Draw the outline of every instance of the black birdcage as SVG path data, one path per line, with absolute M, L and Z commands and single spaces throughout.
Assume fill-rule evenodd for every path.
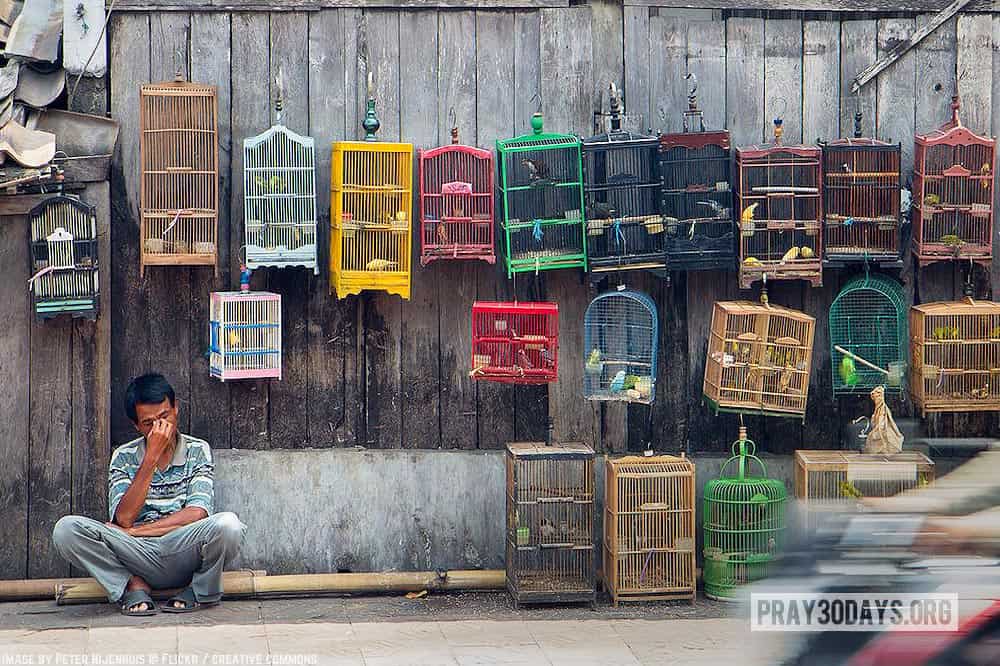
M 702 110 L 698 108 L 696 95 L 697 85 L 693 75 L 689 74 L 692 83 L 684 116 L 683 132 L 661 135 L 659 141 L 659 166 L 662 183 L 662 199 L 661 208 L 665 225 L 665 251 L 668 268 L 676 270 L 733 269 L 736 263 L 735 228 L 733 221 L 733 198 L 730 177 L 730 136 L 728 131 L 706 131 Z
M 616 88 L 613 83 L 610 87 L 610 130 L 584 140 L 582 144 L 588 259 L 591 273 L 622 269 L 656 269 L 664 267 L 664 224 L 659 210 L 661 181 L 657 169 L 658 142 L 655 138 L 622 129 L 620 111 L 621 107 Z

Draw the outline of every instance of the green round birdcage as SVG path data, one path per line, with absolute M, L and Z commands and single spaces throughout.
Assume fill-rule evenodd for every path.
M 900 391 L 904 385 L 908 350 L 907 302 L 901 284 L 892 278 L 879 275 L 863 275 L 850 280 L 841 290 L 831 305 L 829 320 L 829 332 L 831 348 L 832 385 L 834 394 L 867 393 L 877 386 L 885 386 L 887 391 Z
M 704 563 L 703 576 L 705 593 L 710 599 L 733 600 L 739 587 L 767 576 L 773 563 L 778 559 L 782 546 L 786 522 L 785 515 L 787 492 L 783 482 L 765 477 L 766 471 L 763 462 L 755 456 L 755 444 L 746 437 L 746 429 L 741 426 L 739 439 L 732 446 L 733 455 L 723 464 L 719 478 L 707 482 L 704 491 L 703 519 L 704 539 Z M 737 463 L 737 477 L 723 476 L 732 463 Z M 751 476 L 750 463 L 756 463 L 760 469 L 760 476 Z

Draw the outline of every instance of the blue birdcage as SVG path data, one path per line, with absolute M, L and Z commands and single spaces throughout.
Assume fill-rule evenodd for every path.
M 658 319 L 655 303 L 646 295 L 635 291 L 621 290 L 601 294 L 590 303 L 585 314 L 585 339 L 584 396 L 591 400 L 617 400 L 650 404 L 654 400 L 658 338 Z

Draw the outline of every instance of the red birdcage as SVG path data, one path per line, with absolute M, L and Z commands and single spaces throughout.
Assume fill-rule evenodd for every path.
M 473 379 L 518 384 L 540 384 L 555 381 L 557 377 L 558 339 L 558 305 L 550 302 L 477 302 L 472 305 L 472 368 L 470 375 Z
M 457 127 L 451 129 L 452 144 L 419 152 L 421 266 L 442 259 L 480 259 L 495 264 L 494 233 L 493 157 L 491 152 L 459 144 Z
M 959 105 L 958 96 L 952 98 L 952 119 L 937 130 L 925 135 L 916 135 L 913 192 L 913 252 L 921 266 L 940 261 L 956 259 L 976 261 L 988 269 L 992 259 L 993 186 L 996 138 L 978 136 L 963 126 L 958 115 Z

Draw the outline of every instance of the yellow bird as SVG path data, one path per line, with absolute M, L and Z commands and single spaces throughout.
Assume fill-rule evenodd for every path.
M 397 265 L 397 262 L 388 261 L 388 260 L 377 258 L 369 261 L 366 265 L 366 270 L 371 271 L 385 271 Z
M 990 176 L 991 172 L 991 165 L 988 163 L 984 163 L 979 171 L 982 176 Z M 983 189 L 987 189 L 990 185 L 990 182 L 987 180 L 983 180 L 982 185 Z
M 238 348 L 241 342 L 240 338 L 235 331 L 230 331 L 228 337 L 229 348 L 233 349 Z
M 744 209 L 741 215 L 741 229 L 743 237 L 749 237 L 753 236 L 754 230 L 754 219 L 755 211 L 759 204 L 760 203 L 752 203 Z

